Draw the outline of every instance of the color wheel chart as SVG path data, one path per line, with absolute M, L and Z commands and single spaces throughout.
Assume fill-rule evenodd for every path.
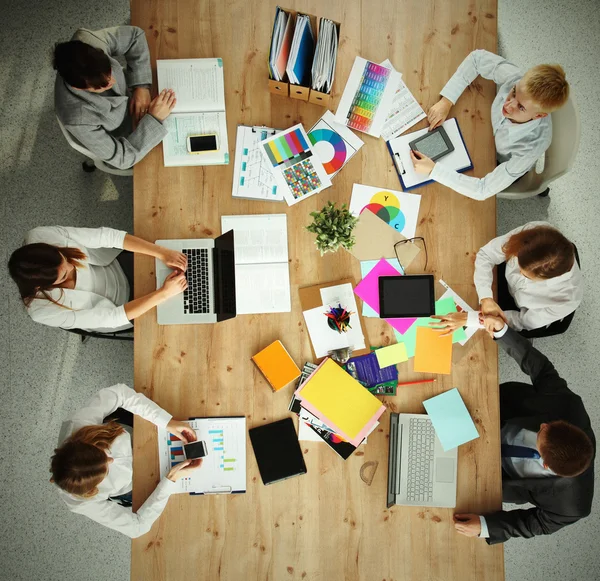
M 370 201 L 363 209 L 368 209 L 389 225 L 400 232 L 403 231 L 406 224 L 406 217 L 400 208 L 400 201 L 394 194 L 388 191 L 380 191 L 373 195 Z
M 373 119 L 381 101 L 391 72 L 391 70 L 375 63 L 368 61 L 365 65 L 358 89 L 357 90 L 347 115 L 347 126 L 361 131 L 366 132 L 370 129 Z
M 317 129 L 309 133 L 309 138 L 311 142 L 315 147 L 315 152 L 321 159 L 325 170 L 330 176 L 338 172 L 343 166 L 347 156 L 346 145 L 341 136 L 337 133 L 330 129 Z M 325 159 L 329 159 L 329 161 L 322 161 Z

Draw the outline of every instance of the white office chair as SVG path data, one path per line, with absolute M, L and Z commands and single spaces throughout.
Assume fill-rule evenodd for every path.
M 573 166 L 578 150 L 581 132 L 579 112 L 571 95 L 566 104 L 561 108 L 551 114 L 553 135 L 551 144 L 545 154 L 545 160 L 543 169 L 540 174 L 533 168 L 519 180 L 497 195 L 500 199 L 522 199 L 539 195 L 543 197 L 548 196 L 550 183 L 567 173 Z
M 82 164 L 83 170 L 87 172 L 92 172 L 97 168 L 107 173 L 122 176 L 133 176 L 133 169 L 131 168 L 122 170 L 111 166 L 107 164 L 102 160 L 94 156 L 94 154 L 75 139 L 74 136 L 69 133 L 62 123 L 60 119 L 56 117 L 59 126 L 66 140 L 71 147 L 88 158 Z

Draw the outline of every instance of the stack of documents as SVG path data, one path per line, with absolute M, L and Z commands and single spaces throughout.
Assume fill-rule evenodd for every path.
M 378 420 L 386 409 L 379 400 L 332 360 L 327 357 L 316 370 L 296 390 L 291 408 L 298 413 L 302 422 L 306 423 L 326 441 L 340 442 L 350 445 L 348 455 L 336 450 L 345 460 L 379 424 Z M 334 434 L 324 437 L 323 433 Z
M 310 21 L 309 16 L 298 14 L 294 33 L 288 60 L 286 70 L 290 83 L 297 84 L 307 87 L 310 82 L 310 76 L 314 53 L 315 43 Z
M 269 60 L 270 77 L 278 81 L 282 81 L 285 75 L 291 44 L 292 34 L 294 27 L 294 17 L 283 10 L 277 6 L 271 41 Z
M 312 69 L 312 89 L 324 93 L 330 93 L 333 82 L 337 56 L 338 44 L 337 28 L 334 22 L 328 19 L 321 18 L 320 23 L 319 32 Z

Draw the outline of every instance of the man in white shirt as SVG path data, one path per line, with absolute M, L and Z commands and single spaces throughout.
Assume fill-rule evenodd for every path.
M 564 71 L 559 65 L 538 65 L 523 74 L 518 67 L 499 56 L 484 50 L 474 50 L 463 62 L 441 92 L 442 98 L 429 110 L 428 117 L 431 131 L 443 123 L 452 107 L 466 88 L 479 75 L 496 83 L 498 91 L 491 108 L 491 118 L 495 140 L 497 158 L 499 165 L 490 173 L 482 178 L 467 176 L 436 163 L 421 153 L 410 153 L 416 171 L 468 197 L 478 200 L 484 200 L 504 190 L 530 170 L 549 147 L 552 139 L 552 126 L 549 114 L 565 104 L 570 94 Z
M 594 472 L 595 440 L 588 415 L 579 396 L 573 393 L 547 358 L 498 317 L 486 317 L 485 322 L 496 340 L 530 377 L 533 385 L 515 382 L 504 383 L 500 388 L 500 400 L 503 501 L 520 504 L 530 503 L 534 507 L 508 511 L 501 510 L 488 515 L 454 514 L 456 532 L 467 536 L 485 538 L 489 544 L 503 542 L 512 537 L 530 538 L 537 535 L 550 534 L 590 514 L 594 489 Z

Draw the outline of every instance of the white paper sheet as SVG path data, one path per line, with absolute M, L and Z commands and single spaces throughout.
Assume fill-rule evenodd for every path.
M 462 298 L 441 279 L 440 278 L 439 282 L 446 290 L 439 300 L 446 298 L 450 295 L 454 300 L 458 311 L 469 312 L 474 312 L 475 310 L 468 305 Z M 468 340 L 479 330 L 477 327 L 465 327 L 466 340 L 460 341 L 459 342 L 460 345 L 465 345 Z

